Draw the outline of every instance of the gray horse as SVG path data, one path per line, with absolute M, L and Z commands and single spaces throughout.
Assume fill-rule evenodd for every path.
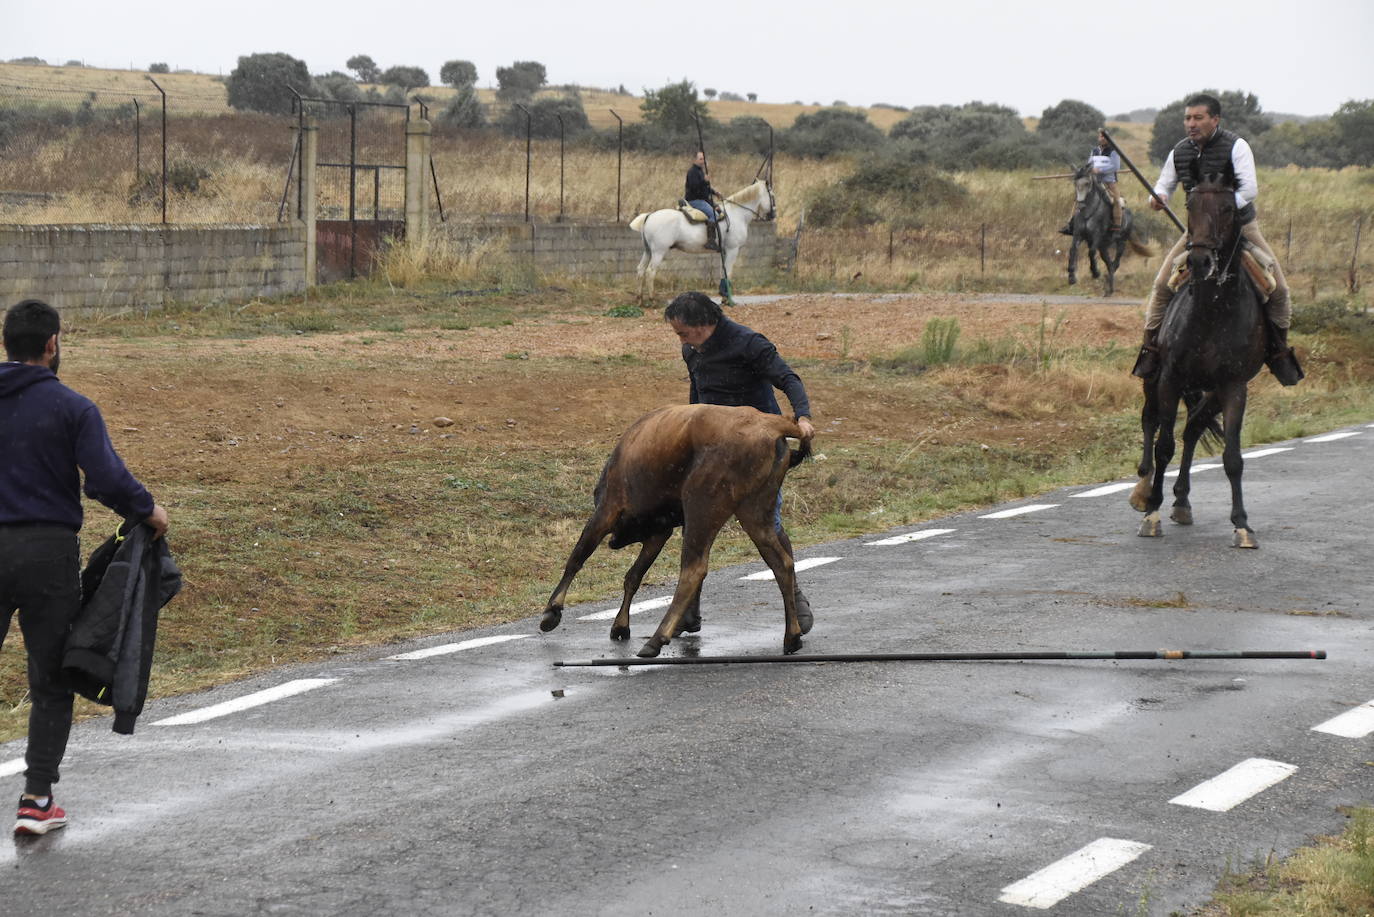
M 1077 282 L 1076 270 L 1079 244 L 1086 243 L 1091 274 L 1094 279 L 1102 277 L 1096 261 L 1100 254 L 1107 273 L 1104 295 L 1111 296 L 1114 291 L 1114 276 L 1127 245 L 1137 254 L 1145 256 L 1153 255 L 1153 249 L 1135 236 L 1133 216 L 1129 209 L 1123 206 L 1121 229 L 1113 231 L 1111 227 L 1112 203 L 1107 193 L 1094 179 L 1090 166 L 1085 164 L 1073 173 L 1077 206 L 1071 225 L 1072 233 L 1069 245 L 1068 268 L 1068 281 L 1071 285 Z

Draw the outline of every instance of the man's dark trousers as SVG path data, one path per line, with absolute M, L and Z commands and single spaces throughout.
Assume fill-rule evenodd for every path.
M 76 533 L 66 526 L 42 524 L 0 525 L 0 646 L 16 608 L 27 652 L 31 705 L 26 755 L 26 794 L 50 795 L 52 784 L 57 781 L 71 726 L 74 697 L 62 678 L 61 666 L 65 640 L 81 607 L 79 542 Z

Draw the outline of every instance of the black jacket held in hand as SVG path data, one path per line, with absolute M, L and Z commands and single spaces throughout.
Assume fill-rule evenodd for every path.
M 165 538 L 153 540 L 154 530 L 146 524 L 125 522 L 117 533 L 94 551 L 82 575 L 83 606 L 66 643 L 62 669 L 74 693 L 115 709 L 114 732 L 131 735 L 145 701 L 160 609 L 177 594 L 182 585 L 181 574 L 172 557 Z

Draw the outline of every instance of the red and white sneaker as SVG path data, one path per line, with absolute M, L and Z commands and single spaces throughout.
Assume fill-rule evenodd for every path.
M 52 830 L 66 826 L 68 819 L 65 810 L 55 804 L 54 799 L 49 795 L 46 807 L 40 807 L 36 801 L 20 797 L 17 818 L 14 828 L 14 835 L 42 835 Z

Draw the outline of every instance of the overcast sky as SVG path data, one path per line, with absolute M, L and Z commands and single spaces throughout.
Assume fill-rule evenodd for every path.
M 1205 87 L 1253 91 L 1266 111 L 1313 115 L 1330 113 L 1346 100 L 1374 98 L 1374 0 L 1248 0 L 1156 0 L 1144 3 L 1026 0 L 1022 2 L 833 0 L 827 3 L 730 0 L 718 4 L 609 0 L 531 0 L 398 4 L 353 0 L 313 3 L 247 0 L 205 5 L 142 0 L 0 0 L 0 60 L 34 55 L 56 65 L 78 59 L 91 66 L 144 69 L 153 61 L 199 72 L 229 74 L 242 54 L 281 51 L 304 60 L 314 74 L 344 69 L 347 58 L 366 53 L 381 66 L 421 66 L 437 84 L 440 65 L 456 58 L 475 62 L 481 86 L 495 86 L 495 69 L 519 59 L 543 62 L 551 82 L 613 88 L 622 85 L 636 94 L 685 78 L 702 88 L 757 94 L 760 101 L 917 105 L 993 101 L 1033 116 L 1065 98 L 1081 99 L 1108 114 L 1162 106 Z

